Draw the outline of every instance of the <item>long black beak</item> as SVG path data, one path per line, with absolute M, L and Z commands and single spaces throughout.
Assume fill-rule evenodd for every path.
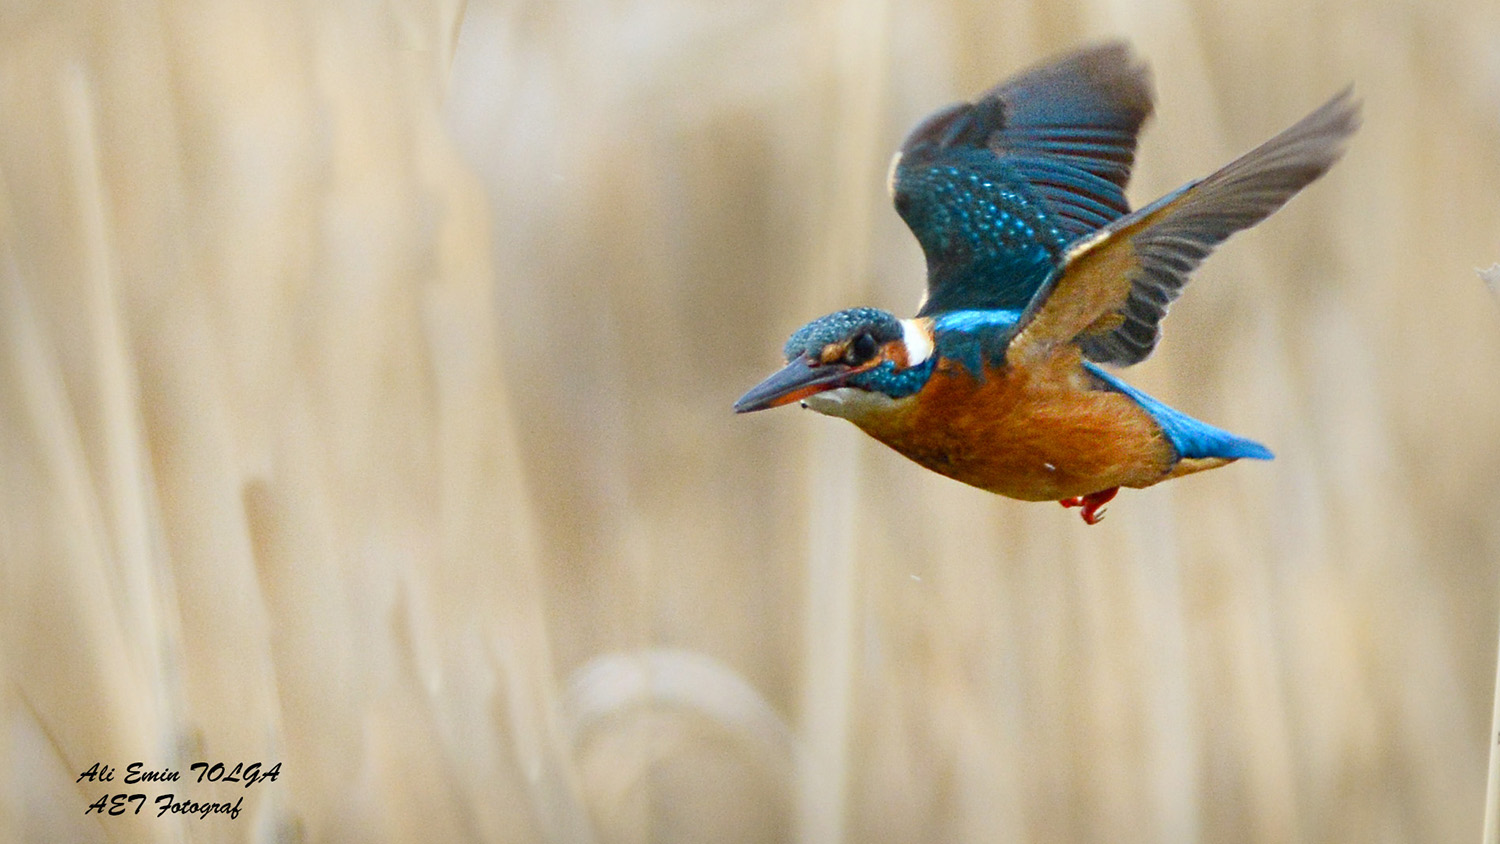
M 862 370 L 837 363 L 812 366 L 807 355 L 802 355 L 790 362 L 782 369 L 751 389 L 735 403 L 734 410 L 739 414 L 767 409 L 794 402 L 813 394 L 841 386 L 845 379 Z

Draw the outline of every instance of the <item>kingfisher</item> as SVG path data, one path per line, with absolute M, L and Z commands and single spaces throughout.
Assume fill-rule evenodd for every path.
M 1288 129 L 1211 174 L 1132 212 L 1123 193 L 1134 163 L 1137 135 L 1154 108 L 1149 71 L 1121 41 L 1082 49 L 1024 71 L 974 99 L 935 111 L 910 132 L 892 161 L 887 184 L 896 208 L 926 255 L 927 292 L 913 319 L 862 306 L 819 317 L 794 332 L 784 347 L 785 367 L 748 391 L 733 407 L 742 414 L 796 402 L 821 414 L 847 419 L 874 438 L 930 470 L 993 493 L 1024 501 L 1058 501 L 1094 525 L 1121 487 L 1142 488 L 1240 460 L 1273 458 L 1267 447 L 1190 417 L 1131 386 L 1103 366 L 1126 367 L 1148 358 L 1158 341 L 1161 320 L 1198 265 L 1231 234 L 1259 223 L 1335 164 L 1359 123 L 1359 106 L 1348 87 Z

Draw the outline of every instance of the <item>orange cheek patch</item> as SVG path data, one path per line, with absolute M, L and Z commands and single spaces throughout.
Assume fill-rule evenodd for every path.
M 904 343 L 900 342 L 891 342 L 883 346 L 877 358 L 877 362 L 888 360 L 895 363 L 897 367 L 903 369 L 909 366 L 907 354 Z

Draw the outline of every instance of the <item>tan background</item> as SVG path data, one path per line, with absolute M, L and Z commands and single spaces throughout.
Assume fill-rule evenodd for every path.
M 857 0 L 411 3 L 7 3 L 0 16 L 0 841 L 984 842 L 1452 842 L 1479 837 L 1500 583 L 1500 311 L 1473 271 L 1500 258 L 1500 5 L 1491 0 L 959 2 Z M 1268 223 L 1219 251 L 1171 314 L 1162 351 L 1128 377 L 1180 408 L 1271 445 L 1279 457 L 1120 496 L 1096 529 L 1055 505 L 1012 503 L 923 472 L 839 422 L 792 410 L 735 418 L 730 402 L 775 365 L 784 336 L 813 315 L 859 303 L 910 313 L 920 293 L 921 256 L 883 194 L 885 160 L 913 120 L 1046 55 L 1107 36 L 1127 36 L 1155 69 L 1159 116 L 1146 128 L 1132 198 L 1140 204 L 1265 139 L 1353 80 L 1367 120 L 1344 163 Z M 196 761 L 283 761 L 277 783 L 149 787 L 203 800 L 246 798 L 240 819 L 84 815 L 101 793 L 141 789 L 74 781 L 94 761 L 183 769 Z

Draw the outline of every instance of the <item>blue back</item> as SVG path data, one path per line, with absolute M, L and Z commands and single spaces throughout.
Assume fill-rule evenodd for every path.
M 1265 446 L 1204 423 L 1170 407 L 1116 378 L 1097 366 L 1084 362 L 1085 368 L 1109 387 L 1131 398 L 1144 408 L 1160 425 L 1181 458 L 1244 458 L 1268 460 L 1273 459 L 1273 454 Z
M 937 356 L 959 362 L 979 381 L 985 378 L 984 365 L 1004 361 L 1005 348 L 1013 328 L 1021 313 L 1020 309 L 1004 310 L 963 310 L 944 313 L 933 318 L 934 340 Z

